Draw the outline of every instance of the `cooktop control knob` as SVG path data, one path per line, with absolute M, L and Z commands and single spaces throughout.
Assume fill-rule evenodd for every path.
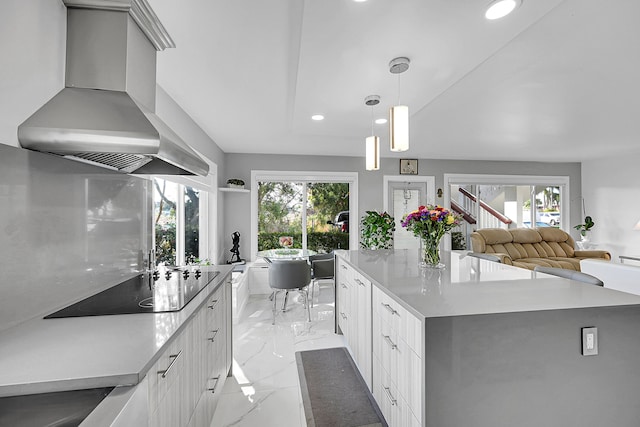
M 156 270 L 154 270 L 152 276 L 153 280 L 156 281 L 159 279 L 159 272 Z
M 200 277 L 201 277 L 201 272 L 199 269 L 195 271 L 195 275 L 196 279 Z
M 170 279 L 172 274 L 171 271 L 166 271 L 165 274 L 165 279 L 168 280 Z
M 187 270 L 186 269 L 183 273 L 183 278 L 186 279 L 189 277 L 189 271 Z

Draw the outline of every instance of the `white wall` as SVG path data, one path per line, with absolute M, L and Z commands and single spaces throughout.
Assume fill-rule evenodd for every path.
M 640 232 L 632 229 L 640 219 L 640 176 L 638 172 L 640 163 L 640 154 L 628 154 L 582 162 L 582 171 L 583 194 L 585 202 L 586 214 L 591 216 L 596 224 L 592 230 L 592 240 L 599 244 L 598 248 L 609 250 L 617 262 L 619 255 L 640 255 Z

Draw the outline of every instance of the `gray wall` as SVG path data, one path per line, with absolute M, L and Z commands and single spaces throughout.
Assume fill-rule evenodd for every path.
M 52 155 L 35 152 L 0 144 L 0 282 L 0 331 L 29 319 L 49 313 L 117 283 L 141 267 L 142 256 L 151 246 L 151 192 L 150 181 L 65 159 Z
M 217 166 L 217 174 L 214 178 L 219 186 L 226 186 L 226 179 L 225 154 L 217 145 L 181 107 L 161 87 L 157 85 L 156 96 L 156 111 L 175 132 L 182 137 L 184 141 Z M 220 263 L 224 263 L 225 249 L 224 225 L 222 220 L 224 213 L 224 197 L 219 197 L 216 202 L 217 210 L 217 225 L 212 234 L 214 238 L 210 242 L 210 254 L 206 257 Z M 210 197 L 217 197 L 213 193 Z M 215 260 L 214 252 L 218 256 Z
M 640 306 L 546 311 L 426 319 L 426 425 L 430 427 L 456 427 L 463 426 L 486 427 L 596 426 L 637 427 L 640 423 L 640 407 L 637 401 L 640 390 L 640 371 L 636 368 L 640 345 Z M 581 356 L 581 327 L 598 327 L 599 354 L 595 356 Z
M 383 207 L 383 175 L 399 175 L 399 160 L 395 158 L 381 158 L 381 169 L 377 171 L 364 171 L 364 158 L 357 157 L 308 156 L 266 155 L 262 154 L 226 154 L 227 178 L 241 178 L 250 186 L 251 170 L 358 172 L 359 185 L 358 192 L 358 218 L 364 215 L 365 211 L 374 209 L 381 211 Z M 444 173 L 516 175 L 564 176 L 570 177 L 571 224 L 576 224 L 580 219 L 580 199 L 581 189 L 580 180 L 581 168 L 579 163 L 501 162 L 419 159 L 419 175 L 435 176 L 436 188 L 443 188 Z M 224 228 L 226 237 L 237 230 L 244 236 L 241 245 L 241 254 L 243 258 L 251 258 L 250 247 L 251 218 L 250 205 L 251 197 L 257 197 L 253 194 L 229 194 L 225 196 L 224 217 Z M 443 203 L 442 199 L 437 199 L 436 203 Z

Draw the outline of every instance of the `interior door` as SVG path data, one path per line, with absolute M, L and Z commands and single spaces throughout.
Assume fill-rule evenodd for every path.
M 396 225 L 394 233 L 394 248 L 401 249 L 411 249 L 419 247 L 419 240 L 411 233 L 401 226 L 401 221 L 405 215 L 417 209 L 421 205 L 427 204 L 427 182 L 404 182 L 394 181 L 389 183 L 389 201 L 388 199 L 389 212 L 395 219 Z

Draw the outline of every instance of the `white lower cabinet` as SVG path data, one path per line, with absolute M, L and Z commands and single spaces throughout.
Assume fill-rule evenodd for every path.
M 357 272 L 338 256 L 336 274 L 337 306 L 338 326 L 345 337 L 348 348 L 367 386 L 371 389 L 371 345 L 371 282 Z
M 343 258 L 337 256 L 336 271 L 336 311 L 338 327 L 345 336 L 346 342 L 360 372 L 371 391 L 387 422 L 390 427 L 421 426 L 424 415 L 424 333 L 423 320 L 413 315 L 409 311 L 380 289 L 379 285 L 370 281 Z
M 373 355 L 380 367 L 384 367 L 386 381 L 391 383 L 398 395 L 407 406 L 407 408 L 418 421 L 421 419 L 422 409 L 422 359 L 404 340 L 399 332 L 391 327 L 379 314 L 374 311 L 373 318 Z M 383 378 L 380 373 L 374 373 L 374 378 Z M 374 292 L 380 291 L 374 288 Z M 393 425 L 390 421 L 389 425 Z
M 423 342 L 422 321 L 410 313 L 382 291 L 377 286 L 373 286 L 372 293 L 373 312 L 372 316 L 373 328 L 373 354 L 374 360 L 373 369 L 374 387 L 376 400 L 387 418 L 385 410 L 389 413 L 391 419 L 387 419 L 389 426 L 402 426 L 421 425 L 423 410 L 423 365 L 422 350 Z
M 421 423 L 415 416 L 399 391 L 393 380 L 391 375 L 383 368 L 383 364 L 373 355 L 373 388 L 372 393 L 389 426 L 416 427 L 420 427 Z
M 232 357 L 231 340 L 231 286 L 229 279 L 207 299 L 206 304 L 192 316 L 183 330 L 171 343 L 147 374 L 149 427 L 172 427 L 189 426 L 208 427 L 211 422 L 219 396 L 231 366 Z

